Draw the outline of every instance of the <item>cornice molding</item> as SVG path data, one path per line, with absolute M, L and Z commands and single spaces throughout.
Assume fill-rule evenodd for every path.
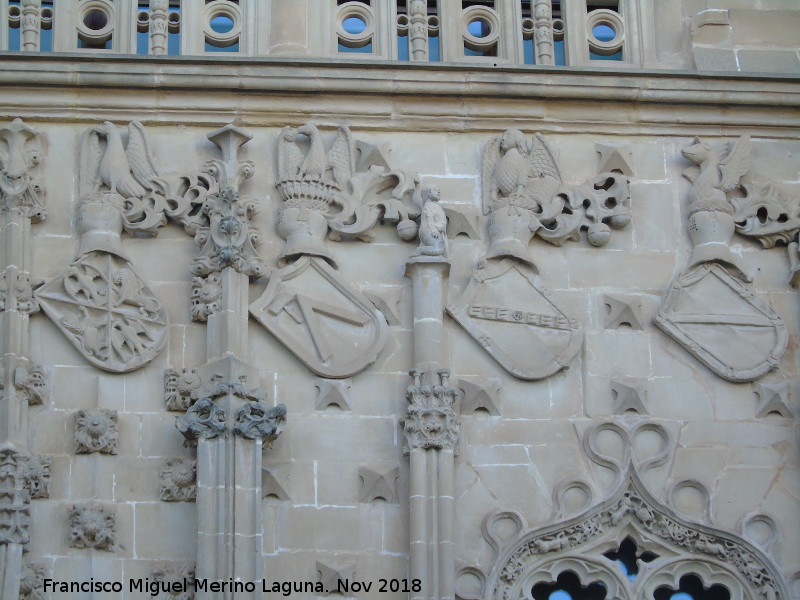
M 510 122 L 535 124 L 540 131 L 655 134 L 732 135 L 745 131 L 755 136 L 782 137 L 800 126 L 800 76 L 764 76 L 752 74 L 702 74 L 678 71 L 646 71 L 630 69 L 569 69 L 546 67 L 487 67 L 435 64 L 417 65 L 379 61 L 244 59 L 174 57 L 170 59 L 126 56 L 102 57 L 72 54 L 42 56 L 0 52 L 0 116 L 65 121 L 96 122 L 98 118 L 138 119 L 147 124 L 183 124 L 214 125 L 234 118 L 239 125 L 274 126 L 305 119 L 342 121 L 373 130 L 495 131 L 507 128 Z

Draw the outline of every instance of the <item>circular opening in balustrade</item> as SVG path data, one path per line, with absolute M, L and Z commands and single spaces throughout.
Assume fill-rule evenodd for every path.
M 367 24 L 365 20 L 359 16 L 351 15 L 343 19 L 342 26 L 344 31 L 350 34 L 361 34 L 366 30 Z
M 560 19 L 554 19 L 552 26 L 554 35 L 559 35 L 564 33 L 564 21 Z
M 83 20 L 83 24 L 89 29 L 93 31 L 99 31 L 105 28 L 108 24 L 108 17 L 105 12 L 98 10 L 91 10 L 84 15 Z
M 218 34 L 225 34 L 230 32 L 234 27 L 234 20 L 229 15 L 222 13 L 218 13 L 210 18 L 210 26 L 213 31 Z
M 140 25 L 145 25 L 149 23 L 150 16 L 148 12 L 146 11 L 140 11 L 137 15 L 137 23 Z
M 438 31 L 440 24 L 440 22 L 438 16 L 434 15 L 430 15 L 428 18 L 428 23 L 429 29 L 436 31 Z
M 176 11 L 174 11 L 169 13 L 168 17 L 168 21 L 173 24 L 176 24 L 180 22 L 180 13 Z
M 529 18 L 522 19 L 522 27 L 523 33 L 532 33 L 534 29 L 534 23 L 533 19 Z
M 16 5 L 11 5 L 8 9 L 8 14 L 10 19 L 14 20 L 18 20 L 21 15 L 21 8 Z
M 490 22 L 482 18 L 475 18 L 468 23 L 467 28 L 468 32 L 473 36 L 477 38 L 484 38 L 489 36 L 492 31 Z
M 397 18 L 397 22 L 398 28 L 404 30 L 408 28 L 409 24 L 409 19 L 408 15 L 403 14 L 399 14 Z
M 613 27 L 606 23 L 599 23 L 592 28 L 592 34 L 598 41 L 603 42 L 609 42 L 615 38 L 617 34 L 616 30 Z

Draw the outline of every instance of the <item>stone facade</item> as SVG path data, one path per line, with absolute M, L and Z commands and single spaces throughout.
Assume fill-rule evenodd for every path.
M 619 1 L 590 11 L 580 2 L 399 3 L 323 2 L 318 16 L 309 0 L 214 1 L 200 14 L 189 4 L 154 0 L 138 21 L 146 54 L 169 55 L 171 36 L 180 28 L 182 57 L 135 58 L 134 3 L 94 1 L 107 24 L 95 29 L 86 3 L 27 1 L 0 5 L 16 33 L 0 27 L 0 47 L 23 50 L 0 55 L 0 340 L 0 598 L 140 598 L 145 580 L 171 598 L 269 598 L 274 583 L 304 587 L 293 598 L 334 597 L 339 579 L 354 585 L 339 597 L 487 600 L 541 599 L 560 589 L 578 597 L 667 598 L 674 593 L 768 600 L 800 598 L 800 462 L 797 438 L 800 193 L 800 10 L 793 1 Z M 123 591 L 63 593 L 43 583 L 88 581 L 122 582 Z M 201 583 L 233 580 L 255 585 L 226 597 Z M 571 34 L 580 25 L 613 29 L 612 39 Z M 352 17 L 367 24 L 361 33 L 336 27 Z M 228 33 L 213 30 L 211 19 L 226 17 L 234 24 Z M 191 32 L 206 19 L 205 45 Z M 54 52 L 38 52 L 49 34 Z

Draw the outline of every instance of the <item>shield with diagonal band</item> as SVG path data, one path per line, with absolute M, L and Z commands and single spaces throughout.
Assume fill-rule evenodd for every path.
M 787 330 L 781 318 L 768 304 L 757 297 L 755 289 L 734 277 L 720 264 L 706 263 L 683 274 L 676 280 L 655 320 L 656 324 L 704 364 L 720 376 L 733 382 L 752 381 L 777 366 L 787 346 Z
M 250 306 L 250 313 L 310 369 L 323 377 L 342 378 L 355 374 L 374 362 L 387 341 L 388 330 L 385 318 L 369 301 L 344 283 L 324 260 L 314 257 L 305 256 L 274 273 L 263 295 Z
M 577 322 L 569 318 L 549 299 L 538 285 L 535 269 L 513 259 L 506 259 L 499 262 L 489 262 L 475 271 L 466 289 L 458 299 L 448 305 L 447 311 L 493 358 L 511 374 L 522 379 L 533 380 L 545 378 L 566 367 L 580 349 L 582 338 L 581 328 Z

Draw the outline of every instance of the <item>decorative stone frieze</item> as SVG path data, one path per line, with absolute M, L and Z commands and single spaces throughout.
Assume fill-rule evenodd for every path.
M 397 483 L 400 472 L 397 466 L 384 467 L 370 466 L 360 466 L 358 474 L 361 484 L 359 495 L 359 502 L 364 503 L 371 503 L 379 499 L 391 504 L 398 502 Z
M 736 142 L 713 145 L 696 139 L 682 151 L 683 156 L 697 165 L 684 170 L 684 175 L 692 184 L 689 194 L 689 231 L 693 246 L 692 255 L 687 268 L 674 281 L 655 320 L 656 325 L 685 348 L 701 362 L 721 377 L 735 382 L 755 380 L 777 367 L 787 346 L 788 333 L 782 319 L 768 303 L 761 299 L 751 283 L 752 277 L 739 255 L 731 251 L 729 243 L 736 229 L 735 209 L 729 197 L 732 191 L 743 189 L 741 179 L 750 169 L 750 139 L 743 135 Z M 778 238 L 763 231 L 762 239 L 772 243 Z M 755 233 L 755 225 L 744 225 Z M 734 331 L 734 336 L 722 335 Z
M 195 596 L 194 592 L 195 588 L 195 566 L 190 563 L 169 563 L 153 572 L 153 578 L 158 582 L 161 591 L 160 596 L 166 600 L 194 600 Z M 186 590 L 181 592 L 175 592 L 176 588 Z
M 113 410 L 102 410 L 92 413 L 82 409 L 75 412 L 75 432 L 74 437 L 76 453 L 81 454 L 96 453 L 117 454 L 118 432 L 117 420 L 118 420 L 117 412 Z
M 69 519 L 70 523 L 69 544 L 72 548 L 95 549 L 109 551 L 114 551 L 116 543 L 115 527 L 116 523 L 116 511 L 111 507 L 95 503 L 75 504 L 70 508 Z
M 160 500 L 168 502 L 186 502 L 195 501 L 197 492 L 196 471 L 197 467 L 196 460 L 188 458 L 171 457 L 164 460 L 160 472 L 161 485 L 160 490 Z
M 42 189 L 34 174 L 35 167 L 39 164 L 41 155 L 38 132 L 24 123 L 21 119 L 14 119 L 11 124 L 0 127 L 0 209 L 3 213 L 12 212 L 28 218 L 35 223 L 43 220 L 46 215 L 46 210 L 41 198 Z
M 0 544 L 14 544 L 27 545 L 30 541 L 30 504 L 31 494 L 28 484 L 27 469 L 28 457 L 10 446 L 0 448 Z
M 450 372 L 445 368 L 435 372 L 425 373 L 415 369 L 409 373 L 414 379 L 414 384 L 406 389 L 406 398 L 408 402 L 407 415 L 403 428 L 405 439 L 404 453 L 408 454 L 411 449 L 420 448 L 446 449 L 457 451 L 460 424 L 454 409 L 454 404 L 458 397 L 458 390 L 449 383 Z M 434 383 L 423 383 L 423 378 Z
M 202 384 L 200 377 L 196 369 L 184 369 L 180 372 L 174 369 L 170 368 L 164 371 L 165 404 L 168 411 L 181 412 L 186 412 L 196 399 L 193 394 Z
M 47 575 L 47 570 L 44 564 L 40 563 L 26 563 L 23 569 L 20 579 L 20 583 L 19 596 L 20 600 L 46 600 L 47 596 L 44 590 L 44 580 Z

